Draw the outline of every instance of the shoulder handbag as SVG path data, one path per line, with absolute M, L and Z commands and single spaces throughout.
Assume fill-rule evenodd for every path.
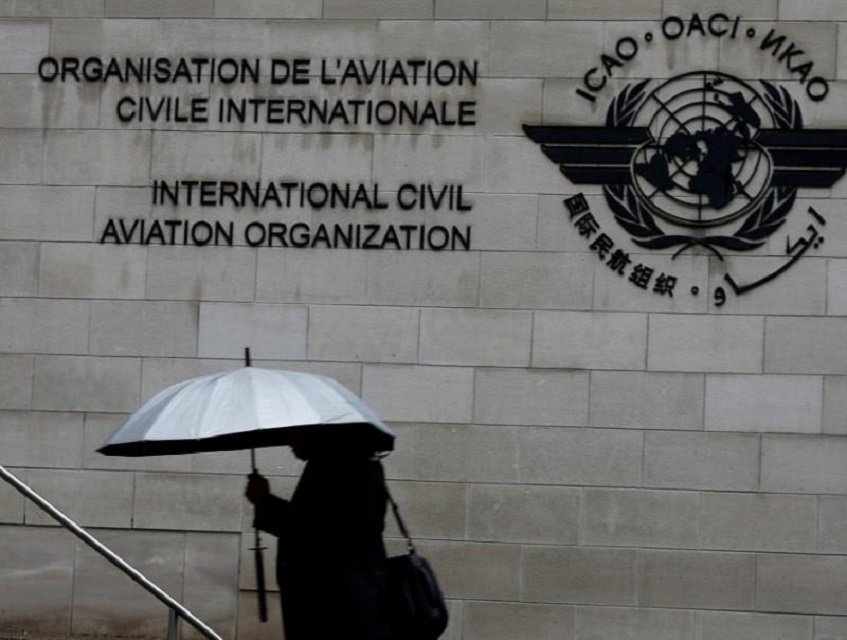
M 417 554 L 411 537 L 400 515 L 398 506 L 386 488 L 386 493 L 401 533 L 407 539 L 407 553 L 387 559 L 387 568 L 391 605 L 392 629 L 395 638 L 406 640 L 434 640 L 441 636 L 447 626 L 448 614 L 444 597 L 433 570 L 425 558 Z

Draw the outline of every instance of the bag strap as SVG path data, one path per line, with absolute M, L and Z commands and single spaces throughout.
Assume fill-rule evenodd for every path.
M 390 504 L 399 529 L 402 535 L 406 538 L 408 551 L 413 554 L 416 552 L 414 544 L 410 534 L 400 514 L 398 505 L 389 491 L 387 483 L 385 483 L 385 490 L 387 498 Z

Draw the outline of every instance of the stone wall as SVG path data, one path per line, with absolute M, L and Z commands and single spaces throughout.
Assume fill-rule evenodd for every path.
M 157 391 L 184 378 L 240 366 L 244 346 L 251 345 L 256 366 L 327 373 L 360 395 L 398 432 L 397 449 L 385 462 L 393 489 L 451 601 L 449 640 L 774 640 L 844 640 L 847 636 L 847 220 L 843 215 L 845 179 L 828 188 L 803 188 L 783 228 L 755 251 L 718 254 L 703 247 L 644 249 L 616 224 L 599 184 L 575 185 L 523 133 L 522 124 L 603 126 L 610 99 L 637 81 L 705 70 L 786 86 L 810 128 L 847 129 L 847 3 L 829 1 L 544 0 L 0 0 L 0 461 L 198 613 L 225 638 L 273 638 L 280 621 L 274 596 L 269 626 L 256 622 L 250 509 L 241 495 L 250 464 L 247 452 L 140 459 L 105 458 L 94 451 L 127 415 Z M 0 487 L 0 637 L 163 637 L 167 611 L 4 484 Z M 48 56 L 466 60 L 479 63 L 476 86 L 359 87 L 186 84 L 163 85 L 46 81 L 38 77 L 39 62 Z M 477 102 L 476 124 L 467 127 L 417 126 L 121 122 L 114 107 L 123 94 L 189 97 L 309 95 Z M 253 247 L 239 235 L 230 247 L 104 242 L 109 219 L 226 221 L 472 225 L 470 251 Z M 276 180 L 281 178 L 377 184 L 389 200 L 404 183 L 461 184 L 471 211 L 327 210 L 152 205 L 153 180 Z M 562 201 L 579 192 L 634 265 L 650 264 L 679 278 L 672 296 L 641 288 L 612 269 L 579 233 Z M 586 72 L 625 37 L 638 38 L 639 56 L 617 68 L 593 104 L 575 94 Z M 663 19 L 693 15 L 742 15 L 738 38 L 705 33 L 672 39 L 659 37 Z M 793 254 L 785 248 L 816 222 L 820 242 L 772 281 L 736 296 L 722 276 L 728 267 L 746 283 L 779 269 Z M 302 469 L 285 448 L 259 451 L 259 467 L 285 496 Z M 830 88 L 826 100 L 812 101 L 794 68 L 809 59 Z M 772 27 L 804 52 L 782 59 L 757 45 Z M 396 528 L 389 522 L 390 547 L 400 549 Z

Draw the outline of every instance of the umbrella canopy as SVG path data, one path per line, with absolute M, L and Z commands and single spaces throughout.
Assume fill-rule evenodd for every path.
M 357 396 L 330 377 L 300 372 L 244 367 L 236 370 L 189 379 L 166 389 L 152 398 L 126 420 L 98 451 L 106 455 L 125 456 L 169 455 L 287 445 L 297 433 L 325 434 L 328 439 L 342 435 L 371 446 L 376 452 L 393 450 L 394 433 Z

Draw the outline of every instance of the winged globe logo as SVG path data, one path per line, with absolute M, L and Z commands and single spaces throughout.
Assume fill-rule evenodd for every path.
M 800 187 L 828 188 L 844 175 L 847 164 L 847 131 L 804 128 L 800 108 L 787 89 L 761 79 L 756 86 L 727 74 L 708 70 L 677 75 L 648 91 L 649 79 L 628 85 L 613 98 L 608 109 L 605 126 L 524 126 L 524 131 L 574 184 L 602 184 L 604 196 L 618 224 L 629 234 L 636 245 L 648 249 L 676 249 L 675 256 L 693 247 L 702 247 L 722 258 L 726 250 L 744 252 L 760 247 L 784 223 L 791 210 Z

